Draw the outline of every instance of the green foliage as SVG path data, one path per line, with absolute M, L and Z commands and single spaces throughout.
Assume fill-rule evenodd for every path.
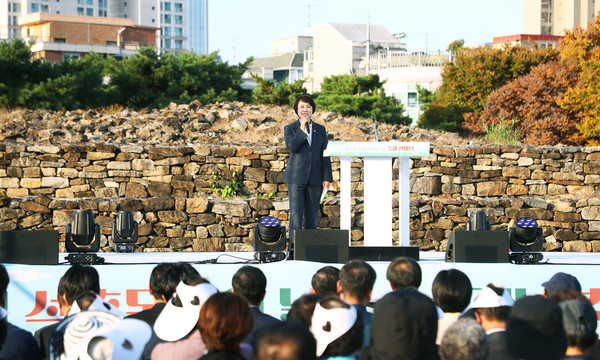
M 448 45 L 448 49 L 447 50 L 451 52 L 457 52 L 463 49 L 465 41 L 463 40 L 465 39 L 460 39 L 458 40 L 453 41 Z
M 484 124 L 484 129 L 486 133 L 484 137 L 487 141 L 493 142 L 513 145 L 519 143 L 522 138 L 521 134 L 519 130 L 516 126 L 516 122 L 512 121 L 500 120 L 498 123 L 487 125 Z
M 419 122 L 430 128 L 452 128 L 460 130 L 464 114 L 471 112 L 479 116 L 483 111 L 486 99 L 491 92 L 517 77 L 529 73 L 534 66 L 557 59 L 558 52 L 553 49 L 538 49 L 532 50 L 522 47 L 512 47 L 501 49 L 493 49 L 485 47 L 471 49 L 463 48 L 456 56 L 454 63 L 447 63 L 444 67 L 442 74 L 442 84 L 437 91 L 431 107 L 424 112 Z
M 252 75 L 253 80 L 257 83 L 257 87 L 253 90 L 252 97 L 253 103 L 260 104 L 285 106 L 287 105 L 292 106 L 298 97 L 307 93 L 306 89 L 303 86 L 305 80 L 299 80 L 291 84 L 283 81 L 276 84 L 274 81 L 264 79 L 254 75 Z
M 207 55 L 197 55 L 187 52 L 157 55 L 154 49 L 148 48 L 141 49 L 137 54 L 118 62 L 112 57 L 105 58 L 92 52 L 83 59 L 73 59 L 54 64 L 49 63 L 44 60 L 32 60 L 29 46 L 21 40 L 17 39 L 10 42 L 0 42 L 0 105 L 10 107 L 19 107 L 53 109 L 97 108 L 115 105 L 136 109 L 147 108 L 162 108 L 172 102 L 187 103 L 198 100 L 204 103 L 238 100 L 247 102 L 251 101 L 250 92 L 241 88 L 241 76 L 246 70 L 252 58 L 240 65 L 230 66 L 219 59 L 217 52 Z M 110 79 L 107 85 L 104 79 Z
M 228 198 L 233 196 L 237 196 L 241 194 L 241 185 L 240 181 L 241 175 L 237 172 L 232 172 L 232 178 L 229 184 L 225 185 L 222 190 L 219 187 L 219 182 L 221 179 L 221 175 L 219 170 L 212 172 L 213 181 L 211 184 L 213 191 L 213 195 L 220 196 L 224 198 Z
M 404 110 L 402 106 L 395 98 L 386 96 L 383 87 L 383 82 L 380 82 L 378 75 L 357 76 L 355 75 L 339 75 L 329 77 L 324 79 L 321 85 L 321 92 L 315 95 L 315 101 L 318 108 L 324 111 L 328 111 L 335 112 L 341 115 L 362 117 L 376 119 L 377 121 L 391 123 L 408 125 L 412 120 L 403 114 Z

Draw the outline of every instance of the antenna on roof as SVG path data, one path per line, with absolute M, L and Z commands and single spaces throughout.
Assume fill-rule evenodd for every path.
M 311 25 L 311 6 L 314 6 L 318 4 L 314 3 L 312 4 L 308 4 L 308 22 L 307 26 L 304 30 L 304 34 L 308 36 L 310 35 L 312 30 Z

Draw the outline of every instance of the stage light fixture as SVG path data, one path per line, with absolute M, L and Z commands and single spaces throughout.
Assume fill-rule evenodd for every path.
M 473 231 L 491 231 L 491 225 L 487 218 L 485 211 L 479 211 L 477 212 L 472 212 L 470 215 L 470 220 L 466 224 L 466 230 Z
M 112 225 L 112 236 L 113 250 L 116 252 L 134 252 L 136 248 L 136 244 L 138 239 L 138 224 L 134 219 L 133 213 L 130 211 L 119 211 L 116 216 L 115 220 Z
M 255 258 L 261 263 L 280 261 L 286 258 L 285 250 L 287 242 L 286 235 L 286 228 L 281 225 L 281 221 L 277 217 L 268 216 L 260 219 L 259 224 L 254 226 L 253 247 L 256 253 Z
M 65 241 L 66 251 L 69 253 L 66 258 L 70 264 L 80 263 L 81 264 L 96 264 L 104 262 L 103 258 L 99 257 L 94 253 L 100 250 L 100 225 L 95 222 L 94 213 L 90 210 L 76 210 L 73 214 L 71 223 L 67 224 Z
M 542 229 L 533 218 L 522 217 L 515 220 L 515 226 L 510 228 L 509 233 L 511 257 L 511 260 L 517 263 L 537 263 L 543 259 L 543 255 L 539 252 L 543 250 L 543 241 L 544 239 Z

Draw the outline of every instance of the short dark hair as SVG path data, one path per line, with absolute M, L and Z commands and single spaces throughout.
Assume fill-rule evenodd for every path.
M 167 271 L 164 275 L 164 281 L 165 283 L 162 291 L 168 301 L 172 297 L 176 290 L 178 284 L 185 279 L 191 276 L 200 275 L 194 267 L 188 263 L 183 262 L 179 262 L 171 265 Z
M 338 268 L 331 266 L 325 266 L 318 270 L 312 277 L 311 282 L 312 287 L 317 294 L 324 296 L 337 295 L 337 282 L 339 279 L 339 275 L 340 271 Z
M 267 280 L 263 272 L 259 268 L 247 265 L 245 265 L 238 269 L 238 270 L 234 275 L 232 279 L 232 287 L 234 292 L 246 298 L 250 304 L 258 306 L 262 301 L 266 292 Z
M 6 294 L 8 285 L 9 285 L 10 280 L 9 275 L 4 265 L 0 263 L 0 297 Z
M 421 284 L 422 278 L 422 274 L 420 266 L 417 261 L 409 257 L 403 257 L 399 257 L 393 260 L 388 267 L 386 275 L 387 280 L 389 281 L 393 289 L 407 288 L 410 287 L 418 289 Z
M 171 296 L 167 297 L 169 293 L 172 294 L 171 288 L 166 280 L 167 276 L 166 275 L 169 269 L 173 267 L 173 263 L 160 263 L 154 267 L 151 273 L 149 281 L 150 288 L 155 299 L 161 300 L 163 295 L 167 301 Z
M 312 106 L 313 114 L 316 110 L 316 105 L 313 99 L 310 95 L 305 94 L 300 96 L 296 99 L 296 100 L 294 104 L 294 110 L 297 116 L 298 114 L 298 112 L 297 111 L 299 102 L 309 103 L 308 104 Z
M 370 291 L 372 291 L 376 278 L 376 273 L 372 266 L 362 260 L 352 260 L 343 266 L 340 272 L 340 280 L 342 291 L 350 294 L 360 299 L 364 299 L 368 296 Z
M 461 312 L 469 305 L 472 294 L 472 285 L 467 275 L 462 271 L 455 269 L 441 270 L 434 279 L 432 286 L 432 294 L 434 302 L 445 312 L 456 313 Z
M 509 315 L 510 317 L 510 312 L 512 308 L 511 306 L 498 306 L 500 307 L 482 308 L 476 308 L 473 310 L 485 318 L 491 320 L 507 322 Z
M 352 355 L 362 347 L 364 336 L 364 325 L 361 312 L 357 312 L 357 319 L 353 326 L 345 333 L 330 343 L 327 346 L 322 356 L 324 358 Z M 331 297 L 320 302 L 321 306 L 326 309 L 343 308 L 350 308 L 350 305 L 346 304 L 342 299 Z
M 86 291 L 92 291 L 98 295 L 100 291 L 99 274 L 95 268 L 91 266 L 85 266 L 78 264 L 74 264 L 66 271 L 62 278 L 63 282 L 64 292 L 67 301 L 71 306 L 79 296 L 79 295 Z
M 240 352 L 239 344 L 252 330 L 254 323 L 254 317 L 246 300 L 242 297 L 234 293 L 222 292 L 213 295 L 202 305 L 197 324 L 203 340 L 206 345 L 208 351 L 227 351 Z
M 316 360 L 316 342 L 313 335 L 308 328 L 296 322 L 279 322 L 261 329 L 257 334 L 255 342 L 254 355 L 254 360 Z
M 316 305 L 322 298 L 321 295 L 317 294 L 304 294 L 297 299 L 293 302 L 287 316 L 286 320 L 300 322 L 310 328 L 312 316 Z

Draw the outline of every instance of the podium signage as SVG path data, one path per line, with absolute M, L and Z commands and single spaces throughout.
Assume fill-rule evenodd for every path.
M 410 189 L 409 185 L 410 177 L 409 158 L 430 156 L 430 147 L 428 142 L 329 142 L 328 147 L 324 152 L 324 156 L 340 156 L 340 229 L 351 230 L 351 157 L 364 157 L 364 246 L 393 246 L 393 230 L 393 174 L 392 169 L 394 156 L 399 158 L 399 177 L 398 181 L 399 197 L 399 242 L 401 246 L 410 246 Z

